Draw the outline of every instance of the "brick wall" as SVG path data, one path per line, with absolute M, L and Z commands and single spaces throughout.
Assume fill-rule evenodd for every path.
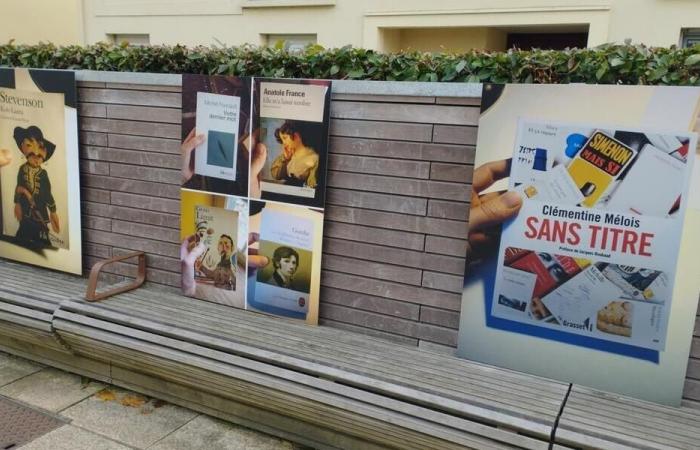
M 333 94 L 333 99 L 320 315 L 322 325 L 343 328 L 441 352 L 450 352 L 457 342 L 471 176 L 479 108 L 479 98 L 431 97 L 411 97 L 384 95 Z M 95 261 L 131 250 L 143 250 L 148 253 L 149 281 L 174 290 L 179 284 L 179 193 L 180 87 L 88 82 L 79 82 L 82 202 L 85 267 L 90 267 Z M 700 376 L 700 318 L 697 319 L 685 392 L 688 404 L 700 405 Z M 126 264 L 112 266 L 112 282 L 133 271 L 133 266 Z

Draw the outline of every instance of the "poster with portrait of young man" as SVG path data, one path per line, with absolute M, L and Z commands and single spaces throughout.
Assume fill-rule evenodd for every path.
M 80 218 L 79 177 L 76 83 L 73 72 L 66 71 L 2 68 L 0 72 L 0 255 L 5 258 L 62 271 L 80 274 L 82 269 Z

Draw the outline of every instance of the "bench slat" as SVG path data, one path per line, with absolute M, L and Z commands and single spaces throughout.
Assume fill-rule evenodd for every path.
M 318 391 L 312 387 L 302 386 L 303 376 L 295 381 L 280 380 L 273 376 L 239 368 L 230 364 L 225 364 L 192 354 L 147 343 L 135 339 L 106 332 L 65 323 L 62 319 L 56 324 L 67 331 L 63 333 L 76 349 L 81 345 L 73 340 L 84 341 L 83 351 L 95 352 L 95 356 L 105 355 L 116 347 L 120 347 L 115 356 L 125 352 L 134 352 L 153 356 L 158 363 L 144 361 L 144 357 L 127 358 L 126 362 L 137 370 L 161 370 L 157 375 L 167 377 L 178 374 L 183 382 L 188 380 L 193 383 L 208 383 L 208 377 L 217 377 L 223 385 L 216 386 L 214 390 L 223 394 L 228 387 L 246 383 L 245 387 L 240 393 L 245 396 L 251 394 L 251 385 L 261 386 L 260 393 L 263 402 L 267 402 L 278 391 L 309 401 L 332 405 L 368 418 L 392 422 L 398 419 L 384 409 L 349 398 L 341 397 Z M 410 425 L 410 429 L 431 433 L 439 432 L 444 437 L 455 439 L 455 435 L 446 434 L 442 427 L 402 415 L 402 421 Z M 485 440 L 474 440 L 470 442 L 462 441 L 458 445 L 483 445 L 489 442 Z M 163 359 L 170 364 L 176 363 L 173 368 L 162 370 Z M 357 426 L 364 421 L 352 421 L 342 426 Z M 109 342 L 96 349 L 95 341 Z M 319 412 L 319 406 L 314 406 L 311 411 Z M 316 379 L 309 382 L 318 383 L 323 380 Z M 183 369 L 194 372 L 183 374 Z M 202 375 L 200 369 L 211 375 Z M 425 442 L 419 445 L 432 445 Z M 320 419 L 330 420 L 328 416 Z M 487 448 L 497 448 L 492 445 Z M 368 430 L 361 430 L 364 434 Z
M 480 405 L 469 405 L 373 379 L 317 365 L 316 367 L 308 366 L 309 370 L 333 379 L 337 379 L 356 385 L 369 386 L 382 392 L 401 398 L 409 397 L 431 406 L 451 412 L 504 424 L 528 432 L 545 435 L 551 431 L 551 427 L 541 423 L 535 423 L 531 420 L 521 419 L 496 411 L 489 410 Z M 73 321 L 85 325 L 108 330 L 128 336 L 136 336 L 142 340 L 147 340 L 160 346 L 183 349 L 190 349 L 193 354 L 205 354 L 212 358 L 223 358 L 228 361 L 237 360 L 240 365 L 260 364 L 225 353 L 212 350 L 178 340 L 154 335 L 150 333 L 133 330 L 146 322 L 141 320 L 122 316 L 124 322 L 136 326 L 126 327 L 59 310 L 56 314 L 57 318 Z M 262 360 L 295 363 L 300 363 L 291 358 L 260 351 L 254 348 L 246 348 L 241 345 L 236 353 L 254 356 L 256 360 Z M 210 338 L 210 344 L 218 345 L 224 351 L 231 342 Z M 278 376 L 287 371 L 290 378 L 304 376 L 298 372 L 285 370 L 278 367 Z M 170 327 L 169 333 L 182 333 L 191 342 L 192 336 L 178 328 Z M 56 321 L 56 326 L 59 330 L 63 329 L 63 322 Z M 334 389 L 338 389 L 337 384 L 332 383 Z M 375 401 L 380 401 L 381 397 L 376 397 Z M 167 331 L 167 326 L 162 328 Z

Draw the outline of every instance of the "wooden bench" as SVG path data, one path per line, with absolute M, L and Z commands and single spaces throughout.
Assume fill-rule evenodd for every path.
M 84 291 L 86 283 L 84 278 L 58 273 L 54 273 L 24 265 L 3 261 L 0 279 L 0 335 L 60 351 L 66 352 L 67 348 L 60 340 L 54 331 L 52 325 L 52 316 L 59 303 L 80 292 Z
M 407 449 L 508 448 L 548 449 L 553 427 L 569 385 L 384 342 L 341 330 L 317 327 L 203 302 L 151 287 L 119 294 L 99 303 L 90 303 L 74 295 L 56 305 L 51 326 L 70 349 L 73 358 L 97 362 L 108 368 L 111 382 L 319 448 L 403 448 Z M 50 272 L 32 269 L 32 283 L 65 293 L 78 286 Z M 3 262 L 0 272 L 3 277 L 10 269 Z
M 566 402 L 555 433 L 555 441 L 559 444 L 578 448 L 619 449 L 700 449 L 700 410 L 688 408 L 673 408 L 594 390 L 579 386 L 573 386 Z
M 78 293 L 87 286 L 83 279 L 0 261 L 0 349 L 11 352 L 173 402 L 218 417 L 317 448 L 400 449 L 514 448 L 545 449 L 599 448 L 604 449 L 659 448 L 696 449 L 700 440 L 700 410 L 665 407 L 415 349 L 336 329 L 318 327 L 203 302 L 152 286 L 122 293 L 99 303 L 89 303 Z M 33 297 L 26 296 L 33 285 Z

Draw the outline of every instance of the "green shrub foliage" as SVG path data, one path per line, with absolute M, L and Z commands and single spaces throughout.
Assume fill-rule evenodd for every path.
M 465 53 L 442 53 L 408 52 L 384 54 L 369 50 L 348 47 L 325 49 L 318 45 L 308 46 L 303 52 L 291 53 L 281 49 L 250 46 L 231 47 L 137 46 L 98 44 L 88 46 L 18 45 L 12 42 L 0 46 L 0 66 L 164 73 L 200 73 L 251 76 L 337 79 L 466 82 L 642 84 L 700 85 L 700 45 L 689 49 L 647 47 L 642 45 L 606 45 L 590 49 L 547 50 L 492 52 L 475 50 Z

